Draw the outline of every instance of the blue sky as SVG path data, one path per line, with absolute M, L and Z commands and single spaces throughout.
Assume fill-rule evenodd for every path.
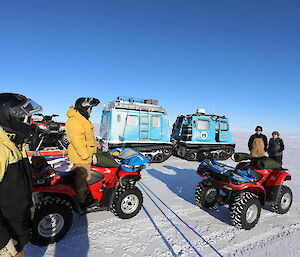
M 205 108 L 207 113 L 224 114 L 231 119 L 232 130 L 254 132 L 255 125 L 262 125 L 267 133 L 278 130 L 283 134 L 300 135 L 300 32 L 300 1 L 294 1 L 141 1 L 74 1 L 55 0 L 31 1 L 0 1 L 0 92 L 19 92 L 42 104 L 45 114 L 56 113 L 61 115 L 61 120 L 66 119 L 65 114 L 68 108 L 80 96 L 94 96 L 99 98 L 102 104 L 107 103 L 120 95 L 158 99 L 160 104 L 166 108 L 172 121 L 178 114 L 193 113 L 198 108 Z M 99 122 L 102 107 L 94 110 L 91 118 L 92 122 Z

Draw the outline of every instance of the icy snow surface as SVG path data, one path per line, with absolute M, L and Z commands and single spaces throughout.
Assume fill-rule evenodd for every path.
M 285 136 L 284 139 L 286 147 L 284 154 L 284 167 L 289 169 L 292 175 L 292 180 L 285 183 L 293 189 L 294 201 L 289 213 L 283 215 L 272 213 L 269 208 L 262 209 L 261 217 L 256 227 L 249 231 L 239 230 L 232 226 L 228 210 L 224 207 L 217 206 L 213 209 L 201 209 L 194 204 L 194 190 L 201 178 L 194 172 L 198 163 L 190 162 L 173 157 L 161 164 L 152 164 L 148 166 L 147 171 L 143 171 L 143 178 L 138 184 L 144 196 L 144 206 L 137 216 L 128 220 L 117 219 L 111 212 L 101 212 L 88 214 L 87 218 L 82 216 L 75 216 L 72 228 L 62 241 L 47 247 L 40 247 L 28 245 L 25 250 L 26 256 L 35 257 L 45 256 L 66 257 L 108 256 L 127 257 L 150 256 L 154 257 L 169 256 L 183 256 L 187 257 L 200 256 L 293 256 L 300 256 L 300 137 Z M 246 151 L 249 134 L 235 133 L 234 141 L 237 145 L 237 151 Z M 233 164 L 229 159 L 226 164 Z

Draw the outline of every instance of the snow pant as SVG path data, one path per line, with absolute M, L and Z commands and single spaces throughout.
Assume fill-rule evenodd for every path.
M 80 203 L 85 203 L 87 197 L 89 193 L 88 188 L 87 181 L 90 180 L 91 176 L 91 164 L 87 163 L 81 163 L 83 164 L 78 163 L 76 164 L 74 164 L 72 169 L 75 173 L 75 185 L 76 195 L 79 202 Z
M 279 156 L 268 156 L 271 158 L 279 163 L 280 163 L 281 167 L 282 165 L 282 160 L 283 156 L 281 155 Z
M 25 244 L 29 241 L 30 237 L 30 226 L 31 222 L 30 219 L 31 215 L 30 211 L 30 207 L 28 206 L 29 207 L 5 208 L 1 208 L 0 213 L 1 211 L 1 220 L 2 224 L 3 224 L 8 232 L 9 236 L 16 241 L 16 243 L 15 250 L 18 252 L 22 252 Z M 8 241 L 8 244 L 5 246 L 11 253 L 12 249 L 11 245 Z M 0 256 L 2 257 L 1 253 Z

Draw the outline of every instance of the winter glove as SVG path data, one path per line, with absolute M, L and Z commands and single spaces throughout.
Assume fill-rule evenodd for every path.
M 93 165 L 97 164 L 98 160 L 96 154 L 93 154 L 92 159 L 92 165 Z

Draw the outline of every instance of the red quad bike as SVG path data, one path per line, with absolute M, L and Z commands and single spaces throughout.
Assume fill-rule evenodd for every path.
M 141 208 L 143 201 L 143 197 L 141 192 L 135 185 L 141 178 L 141 171 L 145 166 L 148 161 L 143 155 L 136 151 L 131 149 L 126 149 L 121 151 L 118 159 L 114 159 L 108 152 L 96 154 L 99 161 L 91 167 L 92 177 L 88 182 L 88 186 L 90 193 L 90 197 L 93 203 L 83 211 L 77 201 L 74 186 L 74 175 L 69 172 L 63 172 L 55 170 L 49 165 L 44 157 L 40 156 L 36 156 L 32 157 L 33 182 L 33 197 L 34 203 L 32 225 L 32 237 L 31 242 L 36 245 L 44 246 L 58 241 L 63 238 L 68 231 L 72 224 L 73 212 L 84 214 L 91 212 L 102 211 L 111 211 L 117 216 L 122 219 L 128 219 L 137 215 Z M 135 158 L 138 159 L 138 163 L 133 164 L 131 160 Z
M 291 180 L 291 174 L 285 169 L 281 168 L 279 164 L 271 159 L 266 157 L 258 158 L 252 158 L 247 154 L 236 153 L 233 158 L 237 161 L 243 160 L 251 158 L 251 160 L 238 163 L 235 168 L 225 165 L 214 160 L 205 160 L 200 163 L 197 172 L 200 176 L 204 178 L 198 185 L 195 191 L 195 200 L 200 207 L 207 208 L 214 206 L 216 202 L 221 205 L 228 204 L 231 216 L 232 223 L 238 228 L 249 230 L 253 228 L 257 223 L 260 217 L 261 207 L 270 203 L 274 212 L 281 214 L 287 213 L 289 211 L 293 198 L 291 189 L 287 186 L 283 185 L 284 181 Z

